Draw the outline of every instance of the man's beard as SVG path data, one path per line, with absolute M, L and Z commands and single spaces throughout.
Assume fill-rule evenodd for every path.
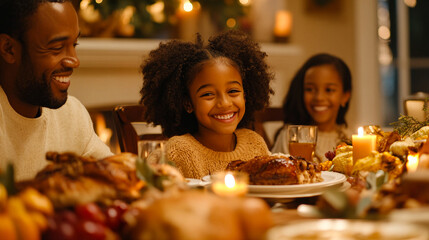
M 38 79 L 34 72 L 33 65 L 29 57 L 27 52 L 23 48 L 22 61 L 17 78 L 15 82 L 15 86 L 18 92 L 20 99 L 25 102 L 32 105 L 56 109 L 60 107 L 66 103 L 67 97 L 63 99 L 56 99 L 53 94 L 51 88 L 49 78 L 50 77 L 43 74 L 42 79 Z

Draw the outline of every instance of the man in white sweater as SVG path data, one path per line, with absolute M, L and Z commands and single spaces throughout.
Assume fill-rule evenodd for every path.
M 91 119 L 86 109 L 76 98 L 69 96 L 67 92 L 73 70 L 79 66 L 79 62 L 75 49 L 80 34 L 77 14 L 71 2 L 67 0 L 2 0 L 0 10 L 0 168 L 4 168 L 7 162 L 14 163 L 16 181 L 31 179 L 47 164 L 45 157 L 46 151 L 71 152 L 84 156 L 99 159 L 112 155 L 111 151 L 98 137 L 94 131 Z

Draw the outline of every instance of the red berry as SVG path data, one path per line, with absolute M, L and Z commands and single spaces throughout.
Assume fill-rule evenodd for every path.
M 114 207 L 108 207 L 105 212 L 106 216 L 106 226 L 115 231 L 118 231 L 120 227 L 121 220 L 121 216 L 117 209 Z
M 128 204 L 120 200 L 115 200 L 112 205 L 114 207 L 118 210 L 119 214 L 121 215 L 128 210 Z
M 80 222 L 79 221 L 77 228 L 78 230 L 79 240 L 104 240 L 106 237 L 106 228 L 103 224 L 96 222 L 88 220 L 84 220 Z
M 335 152 L 331 151 L 329 151 L 325 153 L 325 157 L 329 160 L 331 160 L 336 156 Z
M 70 211 L 66 211 L 55 215 L 54 217 L 48 217 L 48 226 L 46 230 L 43 234 L 43 239 L 50 240 L 55 240 L 59 239 L 68 240 L 73 240 L 77 239 L 77 234 L 75 222 L 72 221 L 76 220 L 76 218 L 73 220 L 69 217 L 72 216 Z
M 74 224 L 79 221 L 78 220 L 76 213 L 72 211 L 68 210 L 64 210 L 56 214 L 56 216 L 58 219 L 59 220 L 71 223 L 72 224 Z
M 75 211 L 78 216 L 82 219 L 89 220 L 100 223 L 104 223 L 106 218 L 104 214 L 97 204 L 93 203 L 86 203 L 88 204 L 83 204 L 75 206 Z

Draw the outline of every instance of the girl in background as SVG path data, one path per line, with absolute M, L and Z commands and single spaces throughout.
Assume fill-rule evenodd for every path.
M 333 150 L 336 146 L 342 142 L 350 142 L 347 131 L 347 123 L 345 118 L 349 105 L 352 88 L 352 80 L 350 70 L 343 60 L 333 55 L 323 53 L 315 55 L 308 59 L 295 75 L 292 80 L 288 92 L 284 101 L 283 108 L 285 115 L 284 121 L 285 125 L 277 135 L 272 151 L 273 152 L 289 153 L 287 138 L 287 125 L 316 125 L 318 128 L 318 137 L 316 146 L 315 155 L 319 161 L 326 161 L 325 153 Z
M 198 34 L 195 43 L 172 40 L 165 43 L 161 43 L 159 47 L 151 52 L 148 59 L 142 64 L 143 84 L 141 91 L 141 103 L 145 108 L 145 119 L 150 123 L 162 126 L 163 134 L 170 138 L 166 144 L 166 155 L 168 160 L 173 162 L 183 175 L 188 178 L 199 178 L 225 169 L 228 163 L 234 160 L 249 160 L 257 156 L 266 155 L 270 153 L 262 137 L 252 130 L 246 129 L 252 126 L 255 111 L 263 109 L 269 104 L 269 95 L 273 93 L 269 85 L 273 77 L 265 61 L 266 53 L 260 51 L 260 46 L 245 34 L 235 30 L 231 30 L 210 38 L 206 46 Z

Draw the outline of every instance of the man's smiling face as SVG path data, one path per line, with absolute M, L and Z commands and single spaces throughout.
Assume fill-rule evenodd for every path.
M 74 68 L 79 67 L 79 61 L 76 55 L 75 47 L 79 36 L 78 18 L 75 10 L 70 2 L 62 3 L 52 3 L 48 2 L 41 4 L 35 14 L 29 17 L 29 27 L 23 39 L 20 69 L 18 76 L 15 82 L 15 87 L 20 99 L 28 104 L 53 108 L 59 108 L 66 102 L 68 93 L 67 92 L 70 82 L 70 77 Z

